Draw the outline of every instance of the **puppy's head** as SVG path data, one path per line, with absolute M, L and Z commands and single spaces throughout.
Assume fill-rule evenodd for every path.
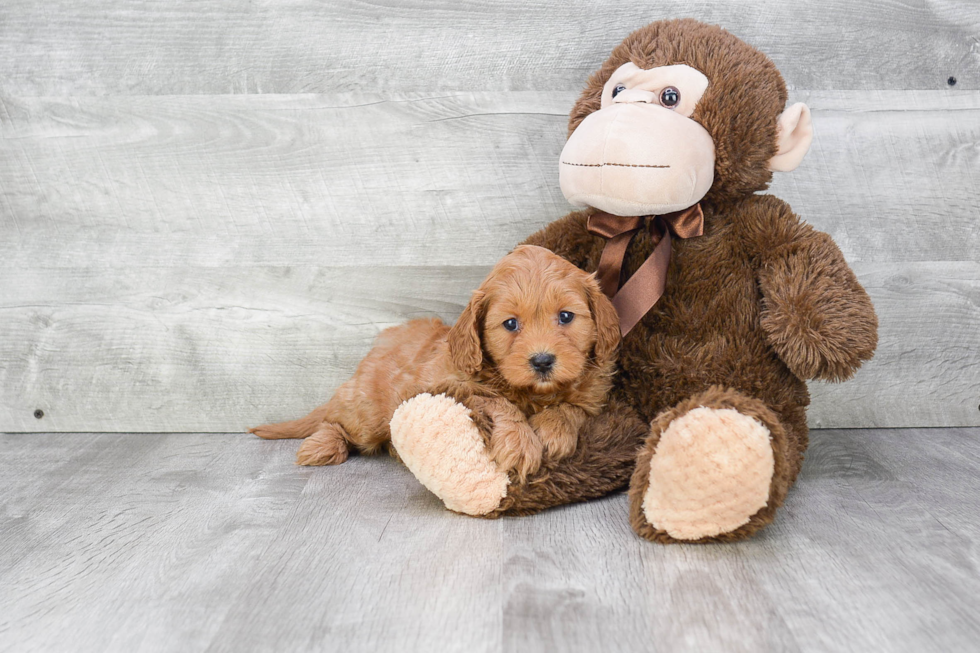
M 580 377 L 590 363 L 605 369 L 614 359 L 620 339 L 618 318 L 610 302 L 602 293 L 592 274 L 588 274 L 546 249 L 534 246 L 520 246 L 500 261 L 473 296 L 449 334 L 450 355 L 456 367 L 467 374 L 474 374 L 486 365 L 493 365 L 510 386 L 538 393 L 550 392 Z

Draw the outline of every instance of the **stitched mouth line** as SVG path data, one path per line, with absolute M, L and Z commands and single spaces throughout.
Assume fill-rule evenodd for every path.
M 671 167 L 668 165 L 652 165 L 636 164 L 614 163 L 586 164 L 561 161 L 561 164 L 578 167 L 604 167 L 608 166 L 617 167 L 648 168 L 666 169 Z

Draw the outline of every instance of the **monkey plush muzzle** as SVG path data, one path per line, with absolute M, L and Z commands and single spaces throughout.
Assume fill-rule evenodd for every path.
M 698 202 L 712 186 L 714 165 L 714 146 L 710 135 L 702 126 L 690 118 L 655 103 L 638 102 L 615 102 L 585 118 L 568 140 L 560 158 L 560 185 L 563 193 L 574 206 L 591 206 L 616 216 L 657 215 L 684 209 Z M 632 97 L 646 97 L 638 92 L 632 91 Z

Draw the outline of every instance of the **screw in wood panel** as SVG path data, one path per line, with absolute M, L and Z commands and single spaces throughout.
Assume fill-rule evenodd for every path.
M 947 80 L 947 84 L 950 86 L 955 86 L 957 82 L 957 80 L 954 76 L 950 76 Z
M 33 414 L 36 419 L 42 419 L 44 416 L 44 411 L 40 409 L 36 409 Z

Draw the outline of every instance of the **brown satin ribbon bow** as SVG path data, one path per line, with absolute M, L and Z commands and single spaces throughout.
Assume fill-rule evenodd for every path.
M 621 332 L 624 337 L 656 303 L 664 293 L 671 250 L 671 234 L 684 239 L 703 235 L 703 213 L 699 203 L 687 209 L 654 217 L 649 220 L 650 237 L 656 248 L 620 290 L 619 286 L 624 258 L 630 241 L 643 226 L 646 218 L 642 216 L 624 217 L 598 212 L 589 216 L 587 226 L 589 232 L 607 239 L 603 250 L 597 272 L 597 279 L 603 292 L 610 298 L 620 319 Z

